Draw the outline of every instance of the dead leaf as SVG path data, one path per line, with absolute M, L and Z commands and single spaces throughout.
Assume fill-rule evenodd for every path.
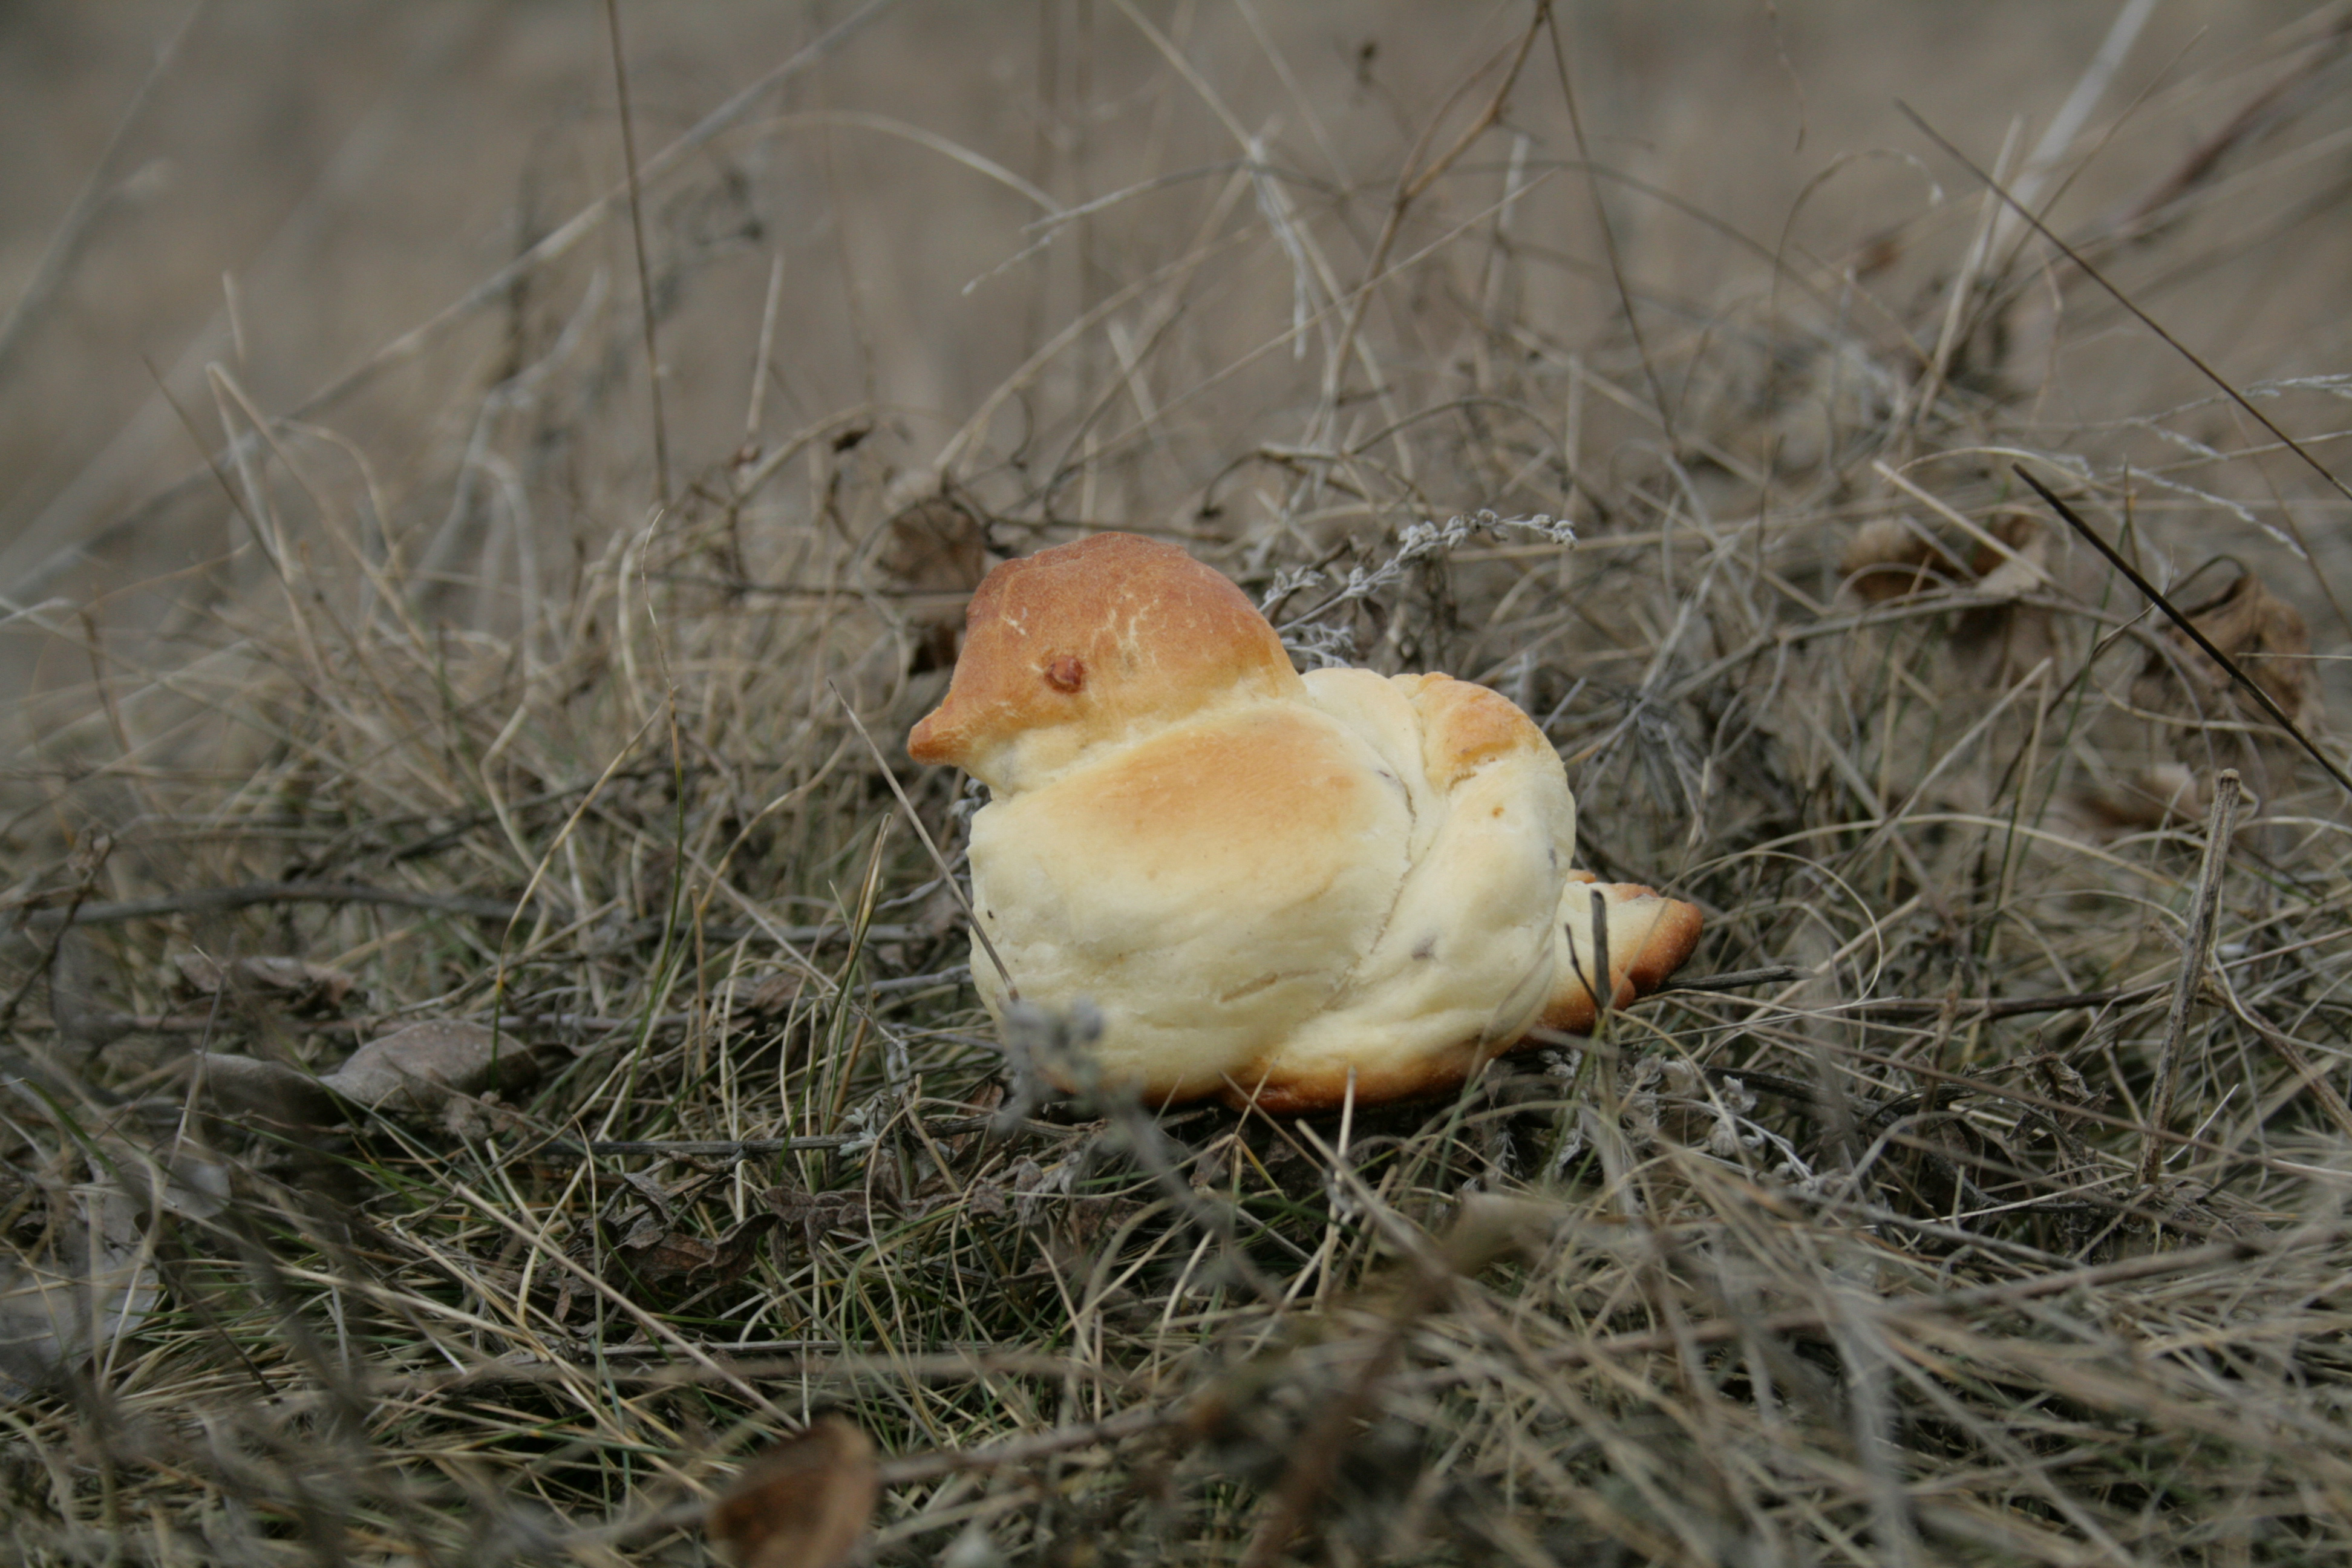
M 781 1185 L 765 1191 L 762 1198 L 785 1224 L 801 1228 L 807 1248 L 813 1253 L 824 1235 L 839 1227 L 861 1227 L 870 1225 L 871 1205 L 863 1189 L 848 1189 L 813 1194 Z
M 1443 1244 L 1441 1255 L 1451 1268 L 1465 1278 L 1475 1277 L 1491 1264 L 1510 1258 L 1538 1258 L 1544 1254 L 1549 1239 L 1562 1226 L 1565 1212 L 1557 1205 L 1496 1193 L 1475 1193 L 1464 1198 Z
M 229 1053 L 194 1053 L 190 1059 L 216 1113 L 296 1132 L 331 1126 L 348 1120 L 346 1101 L 386 1112 L 435 1114 L 483 1091 L 522 1087 L 536 1079 L 537 1059 L 512 1037 L 499 1037 L 484 1026 L 463 1022 L 430 1021 L 415 1024 L 361 1047 L 337 1071 L 318 1077 L 291 1066 Z
M 2011 510 L 1995 514 L 1985 525 L 1985 532 L 2009 552 L 1979 541 L 1970 563 L 1973 593 L 2009 602 L 1976 605 L 1962 612 L 1952 628 L 1954 647 L 1977 658 L 1974 672 L 1961 677 L 1996 689 L 2011 686 L 2041 660 L 2059 653 L 2049 609 L 2013 602 L 2049 584 L 2047 534 L 2040 520 L 2028 512 Z
M 339 1069 L 321 1078 L 320 1082 L 338 1095 L 376 1110 L 436 1111 L 451 1094 L 476 1095 L 490 1089 L 512 1090 L 536 1080 L 537 1058 L 510 1034 L 500 1035 L 485 1026 L 463 1021 L 430 1020 L 411 1025 L 361 1047 Z
M 2304 727 L 2317 718 L 2318 705 L 2309 660 L 2310 640 L 2305 618 L 2249 570 L 2217 595 L 2185 612 L 2190 623 L 2271 697 L 2293 722 Z M 2236 713 L 2259 721 L 2268 717 L 2237 688 L 2231 675 L 2176 627 L 2168 626 L 2161 633 L 2172 657 L 2152 652 L 2135 688 L 2134 699 L 2143 706 L 2173 712 L 2183 709 L 2182 677 L 2192 684 L 2195 709 L 2209 717 Z
M 736 1015 L 765 1020 L 781 1019 L 789 1016 L 805 984 L 803 977 L 796 973 L 780 973 L 751 979 L 738 980 L 732 993 L 731 1006 Z
M 132 1198 L 109 1182 L 75 1189 L 67 1205 L 79 1214 L 58 1225 L 56 1244 L 38 1258 L 0 1257 L 0 1396 L 16 1401 L 54 1384 L 68 1368 L 136 1329 L 161 1299 L 157 1274 Z
M 134 1018 L 112 1007 L 103 994 L 100 956 L 87 933 L 77 928 L 68 928 L 59 934 L 48 977 L 50 1013 L 61 1045 L 87 1058 L 134 1028 Z
M 2128 778 L 2084 791 L 2081 797 L 2083 804 L 2107 826 L 2129 830 L 2158 828 L 2168 825 L 2202 820 L 2208 802 L 2201 785 L 2189 768 L 2177 763 L 2160 763 Z
M 767 1213 L 749 1216 L 715 1241 L 677 1231 L 653 1215 L 645 1215 L 618 1244 L 617 1254 L 643 1279 L 653 1283 L 692 1277 L 697 1284 L 730 1284 L 754 1261 L 755 1245 L 778 1221 L 776 1214 Z
M 2005 596 L 2016 596 L 2043 584 L 2047 579 L 2048 540 L 2040 520 L 2029 513 L 2014 510 L 1999 513 L 1985 525 L 1985 532 L 2007 548 L 2008 553 L 1979 542 L 1969 563 L 1979 593 Z
M 949 493 L 921 495 L 897 511 L 888 523 L 875 563 L 888 585 L 911 598 L 907 607 L 908 627 L 917 637 L 911 673 L 952 668 L 961 643 L 964 605 L 986 574 L 990 563 L 985 523 L 971 509 Z
M 298 1015 L 331 1015 L 340 1011 L 358 994 L 357 982 L 347 973 L 289 956 L 246 956 L 225 963 L 206 953 L 193 952 L 174 956 L 173 993 L 183 1005 L 215 998 L 263 997 Z
M 738 1568 L 834 1568 L 848 1561 L 867 1531 L 879 1496 L 879 1473 L 873 1445 L 860 1428 L 837 1415 L 821 1415 L 801 1433 L 780 1443 L 745 1467 L 733 1488 L 711 1508 L 706 1530 Z
M 914 500 L 890 519 L 876 563 L 893 586 L 906 592 L 968 595 L 976 590 L 988 570 L 988 550 L 985 525 L 972 510 L 950 495 L 937 493 Z
M 2038 518 L 2015 510 L 1998 513 L 1984 525 L 1984 533 L 2005 549 L 1979 541 L 1963 566 L 1961 559 L 1920 525 L 1900 519 L 1878 519 L 1856 529 L 1841 558 L 1840 568 L 1860 597 L 1874 604 L 1939 588 L 1960 588 L 1995 596 L 2014 597 L 2043 585 L 2047 579 L 2047 541 Z
M 1861 598 L 1874 603 L 1965 582 L 1969 574 L 1922 529 L 1899 519 L 1886 518 L 1865 522 L 1854 531 L 1840 559 L 1840 570 Z
M 297 1068 L 249 1057 L 221 1052 L 199 1053 L 191 1056 L 191 1067 L 200 1074 L 204 1092 L 215 1112 L 228 1119 L 278 1132 L 303 1131 L 331 1126 L 345 1120 L 345 1110 L 315 1077 Z
M 1014 1193 L 1013 1206 L 1017 1223 L 1025 1228 L 1037 1225 L 1048 1198 L 1067 1197 L 1074 1171 L 1074 1161 L 1060 1161 L 1050 1173 L 1025 1157 L 1012 1167 L 1010 1173 Z

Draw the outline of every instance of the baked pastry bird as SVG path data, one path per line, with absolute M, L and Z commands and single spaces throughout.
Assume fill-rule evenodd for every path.
M 998 565 L 977 591 L 947 697 L 908 739 L 917 762 L 961 766 L 991 792 L 971 826 L 973 911 L 1024 1000 L 1058 1005 L 1089 998 L 1105 1016 L 1097 1053 L 1107 1075 L 1163 1105 L 1211 1095 L 1286 1114 L 1337 1107 L 1349 1091 L 1364 1105 L 1445 1090 L 1535 1030 L 1589 1031 L 1602 984 L 1617 1005 L 1660 986 L 1696 946 L 1701 918 L 1694 906 L 1571 868 L 1576 808 L 1560 760 L 1530 719 L 1498 693 L 1439 674 L 1384 678 L 1355 668 L 1297 673 L 1276 632 L 1235 584 L 1173 545 L 1111 531 Z M 1001 1021 L 1008 1003 L 1003 978 L 976 940 L 971 968 L 984 1004 Z

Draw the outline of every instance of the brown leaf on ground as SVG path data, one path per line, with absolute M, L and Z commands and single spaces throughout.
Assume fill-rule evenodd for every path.
M 736 1014 L 761 1019 L 779 1019 L 788 1016 L 805 985 L 804 977 L 794 973 L 780 973 L 751 979 L 738 980 L 732 994 L 731 1005 Z
M 105 994 L 100 956 L 87 932 L 70 928 L 60 933 L 47 979 L 51 1016 L 62 1046 L 70 1053 L 87 1058 L 131 1030 L 134 1019 L 111 1005 Z
M 1986 531 L 2011 552 L 2007 554 L 1979 542 L 1969 563 L 1979 593 L 2013 596 L 2042 584 L 2047 574 L 2048 540 L 2040 520 L 2025 512 L 2010 511 L 1998 514 L 1986 526 Z
M 763 1199 L 785 1224 L 801 1229 L 806 1246 L 813 1253 L 825 1233 L 845 1226 L 862 1228 L 870 1225 L 871 1204 L 863 1189 L 849 1189 L 813 1194 L 781 1185 L 763 1193 Z
M 2297 726 L 2307 726 L 2318 718 L 2318 701 L 2312 673 L 2309 634 L 2303 616 L 2249 571 L 2212 598 L 2184 611 L 2192 625 L 2261 688 Z M 2183 679 L 2192 687 L 2193 709 L 2208 718 L 2237 714 L 2259 721 L 2267 718 L 2224 668 L 2176 627 L 2167 626 L 2160 634 L 2168 651 L 2151 653 L 2134 689 L 2134 699 L 2143 706 L 2173 712 L 2183 708 Z
M 341 1012 L 358 992 L 357 983 L 347 973 L 290 956 L 251 956 L 225 963 L 203 952 L 186 952 L 174 957 L 172 992 L 183 1005 L 216 997 L 268 999 L 296 1014 L 330 1015 Z
M 1876 603 L 1966 581 L 1969 575 L 1965 568 L 1921 529 L 1898 518 L 1867 521 L 1854 531 L 1840 559 L 1840 570 L 1861 598 Z
M 1448 1267 L 1464 1277 L 1474 1277 L 1492 1264 L 1508 1258 L 1540 1258 L 1549 1238 L 1565 1222 L 1566 1211 L 1558 1205 L 1495 1193 L 1468 1194 L 1460 1205 L 1439 1253 Z
M 838 1415 L 821 1415 L 801 1433 L 776 1445 L 744 1468 L 732 1489 L 711 1507 L 707 1531 L 736 1568 L 833 1568 L 849 1560 L 867 1531 L 878 1499 L 879 1473 L 873 1445 L 860 1428 Z
M 876 563 L 893 586 L 908 592 L 966 595 L 975 591 L 989 569 L 985 524 L 972 510 L 950 495 L 933 493 L 905 505 L 890 521 Z
M 161 1298 L 160 1281 L 132 1198 L 110 1183 L 98 1182 L 53 1196 L 49 1247 L 31 1258 L 0 1249 L 0 1400 L 15 1401 L 55 1383 L 72 1367 L 120 1337 L 134 1333 Z
M 951 494 L 933 493 L 914 500 L 892 515 L 875 563 L 889 587 L 912 597 L 907 606 L 908 626 L 917 636 L 913 672 L 949 668 L 954 664 L 961 642 L 964 601 L 976 590 L 989 568 L 986 526 L 978 514 Z
M 618 1256 L 643 1279 L 652 1283 L 690 1278 L 698 1284 L 729 1284 L 740 1276 L 755 1258 L 755 1245 L 778 1221 L 776 1214 L 754 1214 L 715 1240 L 676 1230 L 655 1215 L 643 1216 L 617 1246 Z
M 2127 830 L 2147 829 L 2202 819 L 2208 804 L 2204 789 L 2189 768 L 2177 763 L 2157 763 L 2128 778 L 2084 791 L 2080 798 L 2090 812 L 2107 826 Z
M 471 1022 L 434 1020 L 414 1024 L 361 1047 L 340 1068 L 319 1080 L 338 1095 L 378 1110 L 436 1111 L 450 1094 L 476 1095 L 490 1089 L 511 1090 L 535 1081 L 539 1065 L 525 1046 L 514 1037 Z
M 431 1115 L 486 1090 L 510 1089 L 527 1085 L 538 1076 L 538 1062 L 520 1042 L 472 1023 L 431 1021 L 415 1024 L 362 1047 L 336 1071 L 319 1077 L 289 1065 L 229 1053 L 197 1053 L 189 1059 L 202 1074 L 205 1092 L 216 1113 L 295 1132 L 331 1126 L 348 1119 L 347 1101 L 386 1112 Z
M 1840 559 L 1840 568 L 1860 597 L 1874 604 L 1944 587 L 2015 597 L 2046 582 L 2048 541 L 2039 520 L 2022 511 L 2003 511 L 1983 524 L 1984 534 L 2005 549 L 1983 541 L 1961 542 L 1967 558 L 1948 548 L 1922 525 L 1899 518 L 1878 519 L 1856 528 Z M 1979 608 L 1979 618 L 2001 613 Z
M 204 1093 L 216 1114 L 274 1132 L 304 1131 L 334 1125 L 345 1120 L 345 1108 L 311 1075 L 297 1068 L 248 1056 L 215 1052 L 193 1054 L 190 1064 L 200 1074 Z

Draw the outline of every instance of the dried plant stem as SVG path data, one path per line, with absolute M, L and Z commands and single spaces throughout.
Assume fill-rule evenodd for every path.
M 4 1033 L 15 1024 L 18 1011 L 34 987 L 53 973 L 68 934 L 112 846 L 110 837 L 98 836 L 88 847 L 83 866 L 66 905 L 55 921 L 26 922 L 54 926 L 57 932 L 4 1003 L 0 1001 L 0 1033 Z
M 1442 154 L 1424 163 L 1418 162 L 1437 131 L 1437 121 L 1430 121 L 1401 175 L 1360 283 L 1349 300 L 1339 328 L 1337 345 L 1328 355 L 1323 397 L 1324 417 L 1335 419 L 1342 393 L 1348 358 L 1353 352 L 1371 300 L 1371 289 L 1383 279 L 1383 269 L 1414 202 L 1461 159 L 1475 141 L 1501 119 L 1537 36 L 1550 19 L 1549 4 L 1538 5 L 1530 24 L 1513 48 L 1500 81 L 1484 107 Z
M 2214 988 L 2222 1003 L 2237 1018 L 2272 1046 L 2294 1070 L 2332 1123 L 2348 1137 L 2352 1137 L 2352 1108 L 2326 1076 L 2326 1069 L 2313 1059 L 2307 1047 L 2248 1008 L 2221 978 L 2222 971 L 2216 965 Z
M 654 452 L 656 505 L 666 504 L 669 494 L 667 444 L 657 342 L 654 290 L 649 268 L 640 203 L 640 172 L 635 140 L 632 109 L 617 0 L 606 0 L 605 7 L 626 171 L 627 205 L 641 299 L 643 333 L 651 404 L 651 431 Z
M 2326 753 L 2284 710 L 2274 697 L 2242 668 L 2239 662 L 2215 645 L 2206 632 L 2140 573 L 2078 514 L 2021 465 L 2011 464 L 2012 471 L 2040 496 L 2074 532 L 2099 552 L 2191 641 L 2230 676 L 2231 679 L 2289 734 L 2340 786 L 2352 793 L 2352 776 Z
M 155 54 L 150 68 L 119 118 L 107 144 L 45 248 L 30 279 L 13 306 L 0 319 L 0 364 L 4 366 L 32 324 L 40 319 L 64 282 L 98 218 L 110 205 L 110 183 L 115 179 L 132 130 L 140 124 L 159 84 L 171 73 L 184 43 L 207 9 L 206 0 L 198 0 Z
M 2168 1141 L 2165 1135 L 2174 1106 L 2189 1011 L 2200 989 L 2207 952 L 2210 946 L 2222 879 L 2242 786 L 2235 770 L 2223 770 L 2216 778 L 2204 851 L 2177 982 L 2157 1069 L 2155 1091 L 2143 1135 L 2142 1182 L 2152 1186 L 2160 1177 Z
M 1478 1562 L 2352 1563 L 2348 1093 L 2337 1057 L 2352 976 L 2352 763 L 2313 717 L 2335 668 L 2292 526 L 2339 493 L 2222 431 L 2234 412 L 2012 212 L 1837 156 L 1762 246 L 1745 235 L 1790 184 L 1783 89 L 1686 73 L 1655 32 L 1544 1 L 1348 8 L 1354 60 L 1289 70 L 1302 23 L 1274 7 L 1038 0 L 1038 89 L 994 76 L 1004 7 L 729 7 L 663 34 L 660 115 L 622 0 L 550 20 L 583 91 L 468 101 L 535 49 L 446 72 L 439 26 L 396 74 L 321 52 L 408 40 L 396 20 L 211 40 L 211 5 L 105 174 L 84 252 L 0 367 L 19 399 L 37 590 L 0 595 L 13 748 L 0 769 L 0 1472 L 14 1562 L 702 1561 L 708 1505 L 751 1451 L 830 1407 L 866 1427 L 887 1497 L 855 1561 Z M 1344 806 L 1223 776 L 1283 836 L 1265 845 L 1211 793 L 1087 794 L 1074 960 L 1028 963 L 1017 1011 L 960 910 L 978 794 L 910 767 L 904 737 L 951 678 L 954 624 L 995 560 L 1110 527 L 1171 539 L 1241 586 L 1301 665 L 1451 671 L 1511 699 L 1578 774 L 1580 865 L 1701 909 L 1707 969 L 1641 998 L 1648 942 L 1580 882 L 1553 984 L 1591 984 L 1595 1035 L 1541 1034 L 1443 1100 L 1395 1100 L 1360 1064 L 1337 1115 L 1273 1115 L 1238 1075 L 1211 1104 L 1160 1112 L 1118 1085 L 1128 1010 L 1075 1004 L 1126 973 L 1184 982 L 1193 934 L 1242 943 L 1255 973 L 1192 974 L 1167 1017 L 1204 1031 L 1370 978 L 1319 963 L 1314 928 L 1388 881 L 1434 1007 L 1493 960 L 1500 884 L 1456 852 L 1521 826 L 1403 792 L 1404 863 L 1466 874 L 1408 905 L 1397 862 L 1343 887 L 1287 840 Z M 1887 92 L 1984 76 L 1989 124 L 2064 100 L 2000 166 L 2016 205 L 2130 260 L 2281 427 L 2320 429 L 2344 385 L 2299 368 L 2344 312 L 2345 279 L 2293 253 L 2338 210 L 2352 26 L 2335 7 L 2256 27 L 2222 7 L 2161 67 L 2145 0 L 2076 42 L 1873 16 L 1868 60 Z M 281 94 L 260 72 L 385 90 L 329 167 L 299 139 L 229 170 L 258 196 L 303 191 L 280 247 L 238 268 L 243 368 L 188 371 L 116 435 L 89 345 L 145 341 L 218 302 L 207 203 L 115 201 L 169 117 L 207 116 L 237 154 Z M 1106 900 L 1135 825 L 1198 809 L 1181 881 L 1273 901 Z M 205 491 L 98 521 L 173 420 L 212 452 Z M 2141 223 L 2144 172 L 2107 167 L 2142 121 L 2221 125 Z M 923 237 L 856 253 L 858 321 L 795 258 L 850 233 Z M 452 252 L 380 258 L 450 308 L 426 320 L 342 263 L 440 233 Z M 539 242 L 489 279 L 455 219 L 510 205 Z M 245 385 L 320 386 L 345 331 L 386 347 L 299 415 Z M 2263 591 L 2233 622 L 2187 597 L 2225 553 Z M 576 117 L 625 72 L 635 162 Z M 1820 27 L 1786 34 L 1791 78 L 1861 63 Z M 33 76 L 7 108 L 65 126 L 88 91 Z M 914 147 L 829 182 L 828 130 Z M 672 493 L 646 524 L 654 350 Z M 161 30 L 72 22 L 113 43 L 125 94 Z M 2190 795 L 2258 762 L 2203 841 Z M 699 87 L 800 51 L 709 114 Z M 1037 134 L 1054 195 L 995 161 Z M 1575 513 L 1531 544 L 1471 519 Z
M 858 735 L 873 755 L 886 783 L 911 823 L 928 855 L 944 880 L 944 885 L 965 915 L 972 933 L 1003 983 L 1008 1000 L 1019 1001 L 1019 988 L 995 949 L 948 859 L 939 848 L 883 752 L 847 699 L 835 687 L 832 693 Z
M 1996 195 L 2038 234 L 2132 315 L 2189 363 L 2246 415 L 2297 457 L 2342 498 L 2352 501 L 2352 489 L 2304 446 L 2267 416 L 2200 355 L 2187 346 L 2053 230 L 1995 176 L 1986 173 L 1934 130 L 1907 105 L 1898 100 L 1895 106 L 1914 125 Z M 2352 624 L 2320 568 L 2297 521 L 2289 513 L 2283 518 L 2311 571 L 2312 577 L 2343 624 Z

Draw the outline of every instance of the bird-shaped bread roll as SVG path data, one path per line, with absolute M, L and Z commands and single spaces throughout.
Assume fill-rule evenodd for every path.
M 1612 1006 L 1658 987 L 1692 952 L 1701 920 L 1693 906 L 1570 869 L 1576 807 L 1559 759 L 1528 716 L 1495 691 L 1438 674 L 1387 678 L 1352 668 L 1297 674 L 1273 627 L 1234 584 L 1172 544 L 1102 532 L 996 567 L 976 593 L 948 696 L 910 734 L 915 760 L 963 767 L 992 794 L 971 825 L 973 911 L 1023 999 L 1056 1005 L 1089 998 L 1105 1016 L 1097 1054 L 1106 1075 L 1163 1104 L 1211 1095 L 1285 1113 L 1337 1107 L 1349 1090 L 1364 1104 L 1445 1090 L 1536 1029 L 1590 1030 L 1600 953 L 1605 950 Z M 1008 1001 L 1003 974 L 976 940 L 971 967 L 984 1004 L 1001 1020 Z M 1607 941 L 1595 937 L 1595 889 Z

